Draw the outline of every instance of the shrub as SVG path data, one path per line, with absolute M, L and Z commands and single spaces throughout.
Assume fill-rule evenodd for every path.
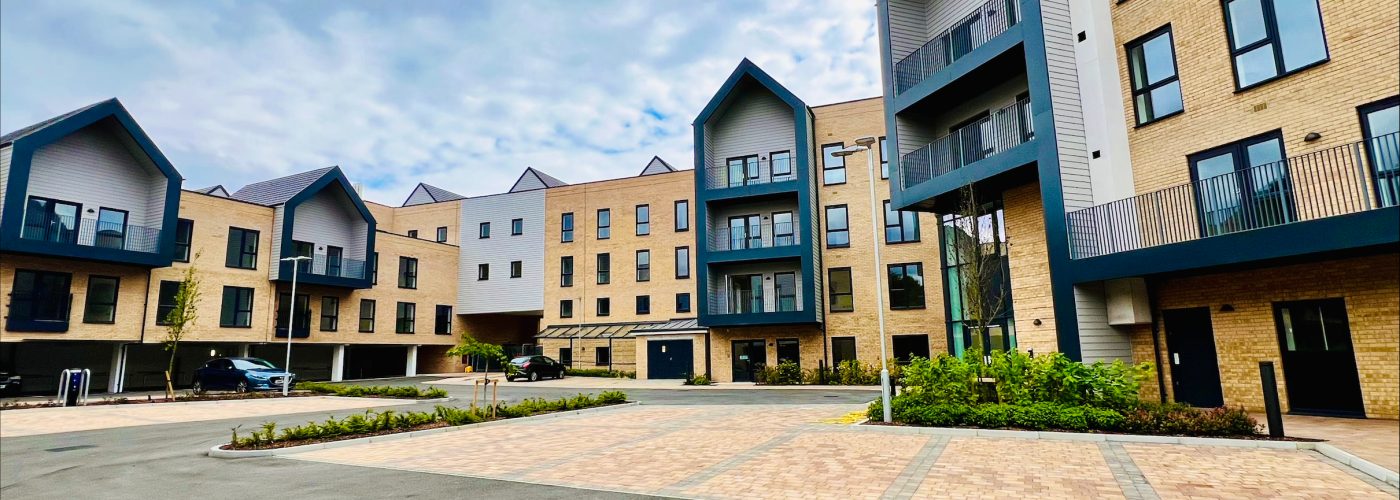
M 686 378 L 684 381 L 684 385 L 710 385 L 713 383 L 708 376 L 704 374 L 696 374 Z
M 857 360 L 847 360 L 837 365 L 834 376 L 829 378 L 836 385 L 874 385 L 879 383 L 879 370 L 868 364 Z
M 757 372 L 756 383 L 763 385 L 801 385 L 804 380 L 803 373 L 798 364 L 790 361 L 784 361 L 772 366 L 764 366 Z
M 566 376 L 622 378 L 635 379 L 636 375 L 635 372 L 631 372 L 598 368 L 566 368 Z
M 366 386 L 333 384 L 318 382 L 301 382 L 296 384 L 296 388 L 320 394 L 329 394 L 346 397 L 363 397 L 368 396 L 417 399 L 434 399 L 447 397 L 448 393 L 443 389 L 432 387 L 425 389 L 414 386 Z
M 972 407 L 967 419 L 967 424 L 984 428 L 997 428 L 1006 427 L 1011 424 L 1016 406 L 1001 404 L 985 404 Z

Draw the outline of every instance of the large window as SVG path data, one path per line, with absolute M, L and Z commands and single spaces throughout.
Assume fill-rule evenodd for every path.
M 828 248 L 839 248 L 848 247 L 850 243 L 849 227 L 847 205 L 838 205 L 825 207 L 826 217 L 826 244 Z
M 601 317 L 605 317 L 610 315 L 610 299 L 605 297 L 596 299 L 596 307 L 595 315 Z
M 560 282 L 560 287 L 572 287 L 574 282 L 574 256 L 562 256 L 560 266 L 561 271 Z
M 75 243 L 77 235 L 80 214 L 82 206 L 78 204 L 31 196 L 25 211 L 24 226 L 20 237 L 24 239 L 50 241 L 64 243 Z
M 770 172 L 775 181 L 780 180 L 785 180 L 793 174 L 793 168 L 791 154 L 789 151 L 778 151 L 770 153 L 769 158 L 769 162 Z
M 845 158 L 834 154 L 836 152 L 844 149 L 844 143 L 822 144 L 823 174 L 823 184 L 827 185 L 836 184 L 841 184 L 846 182 Z
M 636 314 L 641 315 L 645 315 L 650 314 L 650 297 L 647 295 L 640 295 L 635 298 L 636 304 Z
M 83 319 L 83 323 L 93 323 L 110 324 L 115 322 L 115 316 L 120 279 L 116 277 L 98 276 L 94 275 L 89 277 Z
M 434 333 L 440 335 L 450 335 L 452 332 L 452 307 L 448 305 L 437 305 L 435 309 L 435 314 Z
M 636 282 L 645 282 L 650 281 L 650 272 L 651 268 L 650 261 L 650 254 L 649 250 L 638 250 L 636 253 Z
M 885 218 L 885 237 L 886 243 L 904 243 L 920 241 L 918 213 L 913 211 L 898 211 L 892 210 L 891 202 L 887 200 L 883 202 Z
M 891 309 L 897 310 L 906 309 L 921 309 L 925 307 L 925 296 L 922 263 L 890 264 L 888 270 L 890 305 Z
M 118 249 L 125 249 L 125 238 L 127 230 L 128 212 L 124 210 L 100 207 L 96 224 L 96 233 L 94 237 L 94 245 L 98 247 Z
M 611 356 L 610 347 L 604 346 L 595 347 L 595 365 L 601 366 L 611 365 Z
M 193 221 L 188 219 L 178 219 L 177 222 L 175 248 L 175 256 L 174 260 L 180 262 L 189 262 L 191 255 L 193 228 Z
M 222 304 L 220 318 L 220 327 L 237 328 L 251 328 L 254 293 L 254 288 L 226 286 L 223 289 Z
M 755 155 L 741 157 L 727 158 L 727 165 L 728 185 L 732 187 L 758 183 L 760 176 L 758 157 Z
M 648 235 L 650 232 L 650 216 L 649 205 L 637 205 L 635 208 L 635 234 L 640 236 L 643 235 Z
M 343 260 L 343 248 L 330 245 L 326 245 L 325 267 L 325 272 L 327 276 L 337 277 L 342 276 Z
M 946 290 L 944 303 L 946 308 L 950 351 L 955 354 L 961 354 L 967 349 L 980 344 L 984 352 L 995 350 L 1008 351 L 1015 348 L 1014 318 L 1008 269 L 1007 242 L 1003 212 L 1000 200 L 983 204 L 976 217 L 953 215 L 943 215 L 941 227 L 941 256 Z M 977 331 L 979 324 L 987 326 L 985 330 Z
M 320 331 L 336 331 L 338 328 L 339 310 L 339 297 L 323 296 L 322 301 L 320 315 Z
M 169 316 L 177 307 L 176 298 L 181 285 L 181 281 L 174 281 L 164 280 L 159 283 L 157 298 L 157 306 L 155 322 L 158 325 L 167 325 L 171 324 L 167 319 Z M 65 296 L 64 300 L 66 303 L 67 299 Z
M 685 279 L 690 277 L 690 267 L 689 246 L 675 247 L 675 277 L 678 279 Z
M 1126 45 L 1133 99 L 1136 112 L 1136 124 L 1143 125 L 1182 112 L 1184 108 L 1180 83 L 1177 70 L 1171 26 L 1166 26 Z
M 574 239 L 574 213 L 564 213 L 561 217 L 561 242 L 572 242 Z
M 1377 196 L 1377 202 L 1380 207 L 1390 207 L 1400 204 L 1400 97 L 1392 97 L 1383 101 L 1365 106 L 1360 109 L 1366 151 L 1369 157 Z
M 687 313 L 691 312 L 691 297 L 690 293 L 681 292 L 683 293 L 677 293 L 675 297 L 675 311 L 678 313 Z
M 610 232 L 611 224 L 610 209 L 599 209 L 597 212 L 597 239 L 610 239 Z
M 71 279 L 71 274 L 55 272 L 24 270 L 15 270 L 13 287 L 10 293 L 7 317 L 7 328 L 13 331 L 66 331 L 68 325 Z
M 417 289 L 418 265 L 418 261 L 416 258 L 404 257 L 401 256 L 399 260 L 399 270 L 398 287 L 406 289 Z
M 226 267 L 246 269 L 256 269 L 258 255 L 259 231 L 230 227 L 227 244 Z
M 828 270 L 827 286 L 829 293 L 829 311 L 834 312 L 849 312 L 854 310 L 851 267 L 833 268 Z
M 370 333 L 374 332 L 376 309 L 376 304 L 375 300 L 369 299 L 361 299 L 360 304 L 359 327 L 359 332 L 366 333 Z
M 675 231 L 679 232 L 688 231 L 690 225 L 689 204 L 688 200 L 679 200 L 674 202 L 674 225 Z
M 289 317 L 292 310 L 292 297 L 290 293 L 280 293 L 278 297 L 278 305 L 276 313 L 275 336 L 286 338 L 288 331 L 288 325 L 292 324 L 291 334 L 293 338 L 307 338 L 310 334 L 311 311 L 309 294 L 297 294 L 294 301 L 295 313 L 294 323 L 292 323 L 293 318 Z
M 596 280 L 597 284 L 606 284 L 610 283 L 610 254 L 606 253 L 599 253 L 596 258 L 597 279 Z
M 780 312 L 795 311 L 799 310 L 797 302 L 797 297 L 796 293 L 797 287 L 796 274 L 791 272 L 774 273 L 774 286 L 777 299 L 776 310 Z
M 1244 89 L 1325 62 L 1329 58 L 1318 0 L 1225 0 L 1225 16 L 1238 89 Z
M 1288 169 L 1284 154 L 1281 135 L 1276 131 L 1192 155 L 1190 161 L 1202 236 L 1212 236 L 1276 225 L 1296 220 Z
M 395 332 L 401 334 L 410 334 L 415 333 L 416 319 L 416 304 L 408 302 L 398 302 L 396 310 L 396 321 Z

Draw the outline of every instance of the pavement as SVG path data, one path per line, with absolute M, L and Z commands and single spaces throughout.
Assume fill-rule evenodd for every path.
M 568 376 L 561 379 L 544 379 L 536 382 L 520 379 L 508 382 L 500 373 L 493 373 L 490 379 L 497 380 L 500 386 L 545 387 L 608 390 L 649 389 L 692 390 L 830 390 L 872 392 L 879 392 L 879 386 L 843 386 L 821 385 L 768 386 L 751 383 L 718 383 L 704 386 L 684 385 L 682 380 L 660 379 L 637 380 L 625 378 Z M 434 386 L 455 385 L 475 386 L 483 378 L 484 374 L 476 373 L 464 376 L 453 374 L 426 376 L 420 383 Z M 392 383 L 401 379 L 384 379 Z
M 313 412 L 326 412 L 412 404 L 412 401 L 380 398 L 356 398 L 325 396 L 309 396 L 304 397 L 184 402 L 126 404 L 67 407 L 55 407 L 9 410 L 0 412 L 0 438 L 71 432 L 134 426 L 206 421 Z
M 1400 472 L 1400 420 L 1339 418 L 1292 415 L 1283 415 L 1283 426 L 1288 436 L 1327 440 L 1331 444 L 1370 462 L 1394 472 Z M 1267 418 L 1261 414 L 1254 417 L 1267 427 Z

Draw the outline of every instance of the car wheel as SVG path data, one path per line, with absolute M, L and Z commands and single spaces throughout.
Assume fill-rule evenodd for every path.
M 192 390 L 195 394 L 202 394 L 205 392 L 201 379 L 196 378 L 193 383 Z
M 248 384 L 246 380 L 240 380 L 235 387 L 235 392 L 240 393 L 244 393 L 248 392 L 248 388 L 249 388 Z
M 563 379 L 565 376 L 565 370 L 560 370 L 557 375 L 556 379 Z
M 529 380 L 532 382 L 536 382 L 540 380 L 540 375 L 538 371 L 531 371 L 529 374 Z

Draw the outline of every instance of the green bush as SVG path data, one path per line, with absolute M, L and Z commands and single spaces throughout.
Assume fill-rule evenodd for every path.
M 916 358 L 902 370 L 902 383 L 909 392 L 926 394 L 938 403 L 969 404 L 1000 403 L 1022 405 L 1044 402 L 1063 405 L 1123 409 L 1131 408 L 1138 401 L 1141 382 L 1151 376 L 1151 364 L 1128 365 L 1121 362 L 1085 364 L 1073 361 L 1057 352 L 1032 358 L 1025 353 L 994 351 L 985 364 L 980 356 L 960 357 L 942 354 L 931 359 Z
M 999 404 L 986 404 L 972 407 L 966 423 L 977 427 L 988 428 L 999 428 L 1011 425 L 1015 407 L 1011 405 Z
M 704 374 L 696 374 L 688 377 L 684 381 L 684 385 L 711 385 L 712 382 L 708 376 Z
M 801 385 L 804 381 L 804 375 L 802 370 L 797 363 L 789 361 L 785 361 L 771 366 L 766 365 L 761 367 L 756 374 L 755 383 L 762 385 Z
M 905 393 L 891 400 L 892 417 L 896 422 L 914 425 L 935 426 L 970 426 L 982 428 L 1012 427 L 1031 430 L 1090 431 L 1122 432 L 1158 435 L 1217 436 L 1251 436 L 1260 432 L 1260 425 L 1242 408 L 1199 409 L 1181 404 L 1136 403 L 1131 410 L 1119 410 L 1081 405 L 1066 405 L 1049 402 L 1039 402 L 1022 405 L 987 403 L 973 405 L 939 402 L 932 395 Z M 877 400 L 868 406 L 867 415 L 872 420 L 880 420 L 882 411 L 881 401 Z
M 615 378 L 619 378 L 636 379 L 636 373 L 624 371 L 604 369 L 605 368 L 566 368 L 566 376 L 592 377 Z
M 301 382 L 296 384 L 296 388 L 320 394 L 329 394 L 346 397 L 386 397 L 412 399 L 434 399 L 447 397 L 448 393 L 443 389 L 432 387 L 425 389 L 414 386 L 366 386 L 333 384 L 318 382 Z

